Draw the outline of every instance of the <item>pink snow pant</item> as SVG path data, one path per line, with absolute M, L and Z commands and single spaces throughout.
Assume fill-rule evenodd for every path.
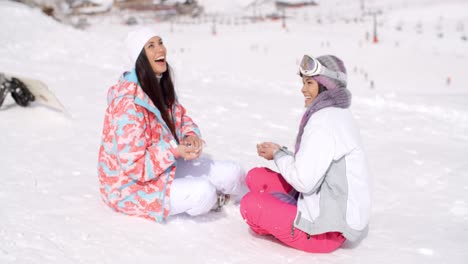
M 285 181 L 281 175 L 267 168 L 255 168 L 250 170 L 246 177 L 246 184 L 251 191 L 242 198 L 240 205 L 240 210 L 242 216 L 253 231 L 260 235 L 272 235 L 283 243 L 289 246 L 303 251 L 317 253 L 328 253 L 334 251 L 344 243 L 345 239 L 340 232 L 331 232 L 310 236 L 306 233 L 296 228 L 292 231 L 293 224 L 297 211 L 297 206 L 282 201 L 270 194 L 276 192 L 288 193 L 293 188 Z

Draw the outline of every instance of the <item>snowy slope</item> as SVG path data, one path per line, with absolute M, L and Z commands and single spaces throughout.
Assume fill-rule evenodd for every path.
M 217 36 L 212 35 L 211 24 L 173 24 L 156 24 L 168 48 L 168 59 L 174 69 L 179 97 L 201 129 L 207 144 L 205 152 L 216 157 L 238 160 L 247 169 L 258 165 L 275 167 L 255 156 L 255 144 L 268 139 L 291 147 L 302 111 L 303 99 L 299 91 L 301 83 L 296 74 L 298 61 L 303 53 L 320 54 L 333 53 L 343 58 L 348 67 L 350 86 L 353 96 L 352 110 L 360 126 L 373 177 L 373 208 L 369 235 L 358 245 L 350 245 L 329 255 L 308 254 L 285 247 L 271 239 L 253 235 L 242 220 L 237 205 L 231 204 L 222 212 L 195 218 L 180 216 L 163 225 L 114 213 L 100 201 L 96 171 L 96 163 L 108 87 L 114 83 L 128 64 L 121 40 L 130 28 L 104 20 L 84 32 L 59 24 L 35 10 L 10 2 L 0 1 L 0 22 L 3 32 L 0 42 L 0 70 L 41 79 L 47 83 L 67 108 L 68 114 L 64 115 L 40 106 L 21 108 L 9 97 L 0 109 L 0 180 L 0 263 L 279 263 L 465 263 L 468 233 L 468 163 L 466 159 L 468 144 L 468 42 L 461 40 L 456 25 L 460 20 L 468 28 L 467 1 L 438 1 L 420 0 L 405 4 L 401 1 L 382 1 L 381 6 L 387 11 L 381 16 L 380 43 L 375 45 L 365 40 L 366 32 L 372 32 L 370 17 L 359 23 L 346 23 L 332 6 L 305 12 L 295 10 L 296 20 L 287 20 L 287 31 L 277 22 L 217 26 Z M 359 13 L 358 2 L 341 1 L 351 17 Z M 437 37 L 439 17 L 447 12 L 443 38 Z M 415 26 L 420 20 L 425 30 L 420 34 L 416 33 Z M 397 23 L 403 23 L 403 31 L 395 30 Z M 316 19 L 319 14 L 323 18 L 320 25 Z

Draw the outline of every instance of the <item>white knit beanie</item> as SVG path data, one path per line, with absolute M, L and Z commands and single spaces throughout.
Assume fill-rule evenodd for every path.
M 128 33 L 125 42 L 129 56 L 133 65 L 136 63 L 138 57 L 147 41 L 153 37 L 158 35 L 154 29 L 147 27 L 140 27 Z

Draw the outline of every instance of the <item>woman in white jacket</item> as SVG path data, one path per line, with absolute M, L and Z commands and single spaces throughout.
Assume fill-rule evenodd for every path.
M 327 55 L 315 58 L 311 56 L 305 55 L 300 65 L 300 75 L 303 81 L 302 92 L 305 98 L 305 111 L 299 129 L 294 153 L 273 142 L 265 142 L 257 145 L 258 155 L 268 160 L 274 160 L 279 171 L 279 174 L 267 168 L 254 168 L 247 174 L 246 181 L 250 191 L 241 201 L 240 209 L 243 217 L 254 232 L 261 235 L 272 235 L 287 245 L 304 251 L 325 253 L 333 251 L 340 247 L 346 240 L 355 241 L 361 238 L 368 224 L 370 211 L 369 174 L 358 128 L 349 109 L 351 102 L 351 95 L 346 86 L 346 70 L 342 61 L 335 56 Z

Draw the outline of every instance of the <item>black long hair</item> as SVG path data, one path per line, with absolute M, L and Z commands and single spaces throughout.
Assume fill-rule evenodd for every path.
M 179 141 L 175 130 L 175 126 L 173 118 L 170 117 L 169 112 L 176 100 L 176 96 L 173 83 L 171 77 L 171 73 L 169 64 L 167 64 L 167 70 L 162 74 L 162 78 L 158 81 L 144 50 L 143 48 L 136 61 L 135 68 L 138 80 L 142 89 L 149 97 L 153 103 L 159 110 L 164 121 L 171 131 L 172 134 L 177 141 Z
M 328 90 L 325 86 L 320 83 L 318 83 L 319 88 L 318 93 L 319 94 L 323 92 Z

